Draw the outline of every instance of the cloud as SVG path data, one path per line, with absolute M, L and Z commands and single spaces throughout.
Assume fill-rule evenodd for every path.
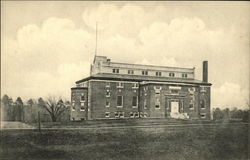
M 212 106 L 213 108 L 217 107 L 224 108 L 228 108 L 232 109 L 235 107 L 239 108 L 240 109 L 247 109 L 250 107 L 246 104 L 249 104 L 249 90 L 246 88 L 241 88 L 238 84 L 227 82 L 226 81 L 223 85 L 217 88 L 212 88 L 212 94 L 211 92 L 212 98 Z

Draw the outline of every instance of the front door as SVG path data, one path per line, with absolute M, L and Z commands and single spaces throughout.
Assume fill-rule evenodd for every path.
M 177 101 L 171 101 L 171 113 L 179 113 L 179 102 Z

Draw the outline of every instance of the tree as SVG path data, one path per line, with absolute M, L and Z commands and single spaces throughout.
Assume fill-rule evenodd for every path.
M 49 98 L 45 101 L 44 101 L 40 100 L 40 98 L 39 99 L 38 101 L 39 105 L 41 105 L 49 114 L 51 118 L 52 122 L 56 122 L 61 115 L 66 109 L 67 111 L 67 108 L 63 101 L 61 99 L 57 101 L 55 97 L 51 97 Z M 39 100 L 41 101 L 39 103 Z
M 16 115 L 15 113 L 16 119 L 18 121 L 24 121 L 24 116 L 23 103 L 22 99 L 19 97 L 18 97 L 15 103 L 15 111 Z
M 28 105 L 32 107 L 34 105 L 34 101 L 31 99 L 30 98 L 27 102 Z

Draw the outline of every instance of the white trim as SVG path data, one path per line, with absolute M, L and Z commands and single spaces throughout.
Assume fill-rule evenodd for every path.
M 199 86 L 199 84 L 189 84 L 183 83 L 169 82 L 165 82 L 151 81 L 144 81 L 140 83 L 143 84 L 173 84 L 171 85 L 175 84 L 174 85 L 189 86 Z M 189 83 L 188 81 L 187 83 Z M 191 81 L 190 83 L 192 83 Z
M 135 82 L 139 83 L 136 81 L 124 81 L 116 80 L 118 81 L 110 80 L 90 80 L 88 81 L 93 82 L 98 81 L 96 82 L 101 81 L 108 82 L 106 81 L 111 82 L 116 82 L 129 83 L 137 83 Z

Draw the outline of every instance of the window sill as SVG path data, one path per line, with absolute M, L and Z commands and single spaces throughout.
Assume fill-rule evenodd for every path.
M 132 106 L 132 108 L 138 108 L 138 106 Z
M 117 106 L 117 108 L 123 108 L 123 106 Z

